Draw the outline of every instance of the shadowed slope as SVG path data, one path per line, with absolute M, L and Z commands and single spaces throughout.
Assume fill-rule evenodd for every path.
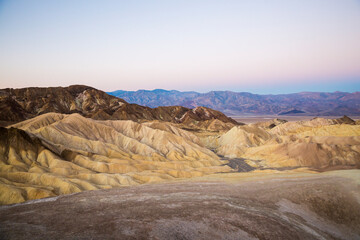
M 71 180 L 64 180 L 55 177 L 50 174 L 40 174 L 38 173 L 52 172 L 56 173 L 61 165 L 61 172 L 89 172 L 89 171 L 69 162 L 61 160 L 59 156 L 47 148 L 39 138 L 32 136 L 21 130 L 13 128 L 8 129 L 0 127 L 0 204 L 14 203 L 32 199 L 54 196 L 58 194 L 63 194 L 80 191 L 75 184 L 71 183 Z

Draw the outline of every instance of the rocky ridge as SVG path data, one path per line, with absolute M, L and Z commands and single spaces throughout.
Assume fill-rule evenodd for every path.
M 123 100 L 91 87 L 79 85 L 75 85 L 67 87 L 33 88 L 13 89 L 0 89 L 0 123 L 4 126 L 25 120 L 46 113 L 53 112 L 65 114 L 78 113 L 85 117 L 100 120 L 130 120 L 139 122 L 146 121 L 158 120 L 195 126 L 198 125 L 202 128 L 206 128 L 211 124 L 211 120 L 216 119 L 231 127 L 238 124 L 236 121 L 226 116 L 222 113 L 205 107 L 198 107 L 191 109 L 179 106 L 172 106 L 152 108 L 142 106 L 135 104 L 130 104 Z M 207 121 L 208 125 L 203 122 Z

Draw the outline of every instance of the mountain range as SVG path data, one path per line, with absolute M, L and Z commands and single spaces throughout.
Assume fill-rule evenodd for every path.
M 360 115 L 360 92 L 346 93 L 348 92 L 334 92 L 330 93 L 324 92 L 303 92 L 290 94 L 268 95 L 262 95 L 245 92 L 219 91 L 213 91 L 205 93 L 192 92 L 184 92 L 173 90 L 170 91 L 161 89 L 149 90 L 127 91 L 120 90 L 107 93 L 123 99 L 129 102 L 151 107 L 178 105 L 183 107 L 192 108 L 202 106 L 214 109 L 223 112 L 229 116 L 248 115 L 297 115 L 320 116 L 330 116 L 351 115 L 356 116 Z
M 100 90 L 88 86 L 78 85 L 73 85 L 68 87 L 31 88 L 11 89 L 13 88 L 0 89 L 0 125 L 5 126 L 38 116 L 42 114 L 52 112 L 66 114 L 77 113 L 85 117 L 97 120 L 130 120 L 139 122 L 153 120 L 158 120 L 175 123 L 179 123 L 189 126 L 208 127 L 219 122 L 213 120 L 219 120 L 223 125 L 230 124 L 231 126 L 238 125 L 236 121 L 226 116 L 222 113 L 205 107 L 198 107 L 191 109 L 180 106 L 169 106 L 152 108 L 135 104 L 130 104 L 120 98 L 112 96 Z

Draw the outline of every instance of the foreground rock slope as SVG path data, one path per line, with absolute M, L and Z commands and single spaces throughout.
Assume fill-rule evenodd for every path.
M 190 182 L 183 182 L 145 185 L 119 189 L 92 191 L 46 199 L 20 204 L 0 207 L 0 239 L 26 239 L 30 236 L 35 239 L 232 239 L 359 239 L 360 235 L 359 172 L 360 170 L 344 170 L 318 174 L 300 173 L 264 174 L 260 173 L 244 174 L 231 174 L 215 175 L 199 178 Z

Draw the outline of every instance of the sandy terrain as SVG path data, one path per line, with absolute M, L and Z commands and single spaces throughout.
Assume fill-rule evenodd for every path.
M 119 189 L 89 191 L 0 207 L 0 239 L 7 239 L 44 239 L 360 239 L 360 170 L 343 170 L 323 173 L 286 172 L 217 174 L 174 183 L 148 184 Z

